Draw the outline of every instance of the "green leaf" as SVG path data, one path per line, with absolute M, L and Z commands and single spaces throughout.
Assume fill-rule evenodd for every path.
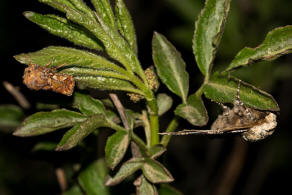
M 182 195 L 184 194 L 173 187 L 167 184 L 161 184 L 161 185 L 158 191 L 159 195 Z
M 203 126 L 207 124 L 208 120 L 208 115 L 206 109 L 202 100 L 201 97 L 195 94 L 188 96 L 187 104 L 180 104 L 175 110 L 175 114 L 185 119 L 193 125 L 198 126 Z
M 94 16 L 91 9 L 89 8 L 83 0 L 69 0 L 74 6 L 74 7 L 90 16 L 91 17 L 95 18 L 94 17 Z
M 94 34 L 104 45 L 108 54 L 113 58 L 120 62 L 128 71 L 132 71 L 136 73 L 145 81 L 145 76 L 138 59 L 135 54 L 129 46 L 129 45 L 123 37 L 121 37 L 117 30 L 107 25 L 100 14 L 95 14 L 98 21 L 91 17 L 85 14 L 78 10 L 72 8 L 68 6 L 56 3 L 52 3 L 65 10 L 67 18 L 80 25 L 84 27 Z
M 70 67 L 72 68 L 67 68 L 62 70 L 61 72 L 67 74 L 69 74 L 73 76 L 99 76 L 111 78 L 115 78 L 124 80 L 131 81 L 129 77 L 127 75 L 121 74 L 117 72 L 105 70 L 98 70 L 90 68 L 84 68 L 74 67 Z
M 69 23 L 65 18 L 61 18 L 55 17 L 51 15 L 42 15 L 37 13 L 31 12 L 24 12 L 24 16 L 31 21 L 35 23 L 52 34 L 66 39 L 72 42 L 77 45 L 97 50 L 103 50 L 103 46 L 99 44 L 97 39 L 91 34 L 85 31 L 84 29 L 77 26 Z
M 38 112 L 32 115 L 25 119 L 22 123 L 13 134 L 13 135 L 22 137 L 31 136 L 35 136 L 48 133 L 56 130 L 72 126 L 78 123 L 82 122 L 86 120 L 86 117 L 82 115 L 79 113 L 71 111 L 64 109 L 58 109 L 50 112 Z
M 107 25 L 115 29 L 116 25 L 113 12 L 111 7 L 110 2 L 109 0 L 91 0 L 91 1 L 94 6 L 96 11 L 103 19 Z
M 144 163 L 142 168 L 143 174 L 151 183 L 166 183 L 171 182 L 174 180 L 172 176 L 168 170 L 161 164 L 157 161 L 152 159 L 145 159 L 145 163 Z
M 214 60 L 216 51 L 223 33 L 224 26 L 229 10 L 230 4 L 230 0 L 208 0 L 205 2 L 205 6 L 198 19 L 195 25 L 195 30 L 193 40 L 193 51 L 199 68 L 203 75 L 207 75 L 211 72 L 213 60 Z
M 129 44 L 125 39 L 125 38 L 121 36 L 119 32 L 115 29 L 111 27 L 106 25 L 101 16 L 97 15 L 97 18 L 103 30 L 106 35 L 108 40 L 104 42 L 103 42 L 106 48 L 107 53 L 113 58 L 117 60 L 122 64 L 123 64 L 126 69 L 136 73 L 145 81 L 146 80 L 144 72 L 137 57 L 137 55 L 132 49 Z
M 77 185 L 73 185 L 73 186 L 63 193 L 61 194 L 64 195 L 84 195 L 79 186 Z
M 141 158 L 133 158 L 123 163 L 123 164 L 119 170 L 114 177 L 107 176 L 109 177 L 106 178 L 105 185 L 108 186 L 112 186 L 117 184 L 124 180 L 127 177 L 131 175 L 141 168 L 143 165 L 143 159 Z
M 173 103 L 173 101 L 171 97 L 164 93 L 161 93 L 157 95 L 157 101 L 158 111 L 158 115 L 160 116 L 162 115 L 170 109 Z
M 107 140 L 105 150 L 106 162 L 109 168 L 114 169 L 116 166 L 122 159 L 126 152 L 130 142 L 130 138 L 128 132 L 123 131 L 119 131 L 111 135 Z
M 117 90 L 131 92 L 139 94 L 144 96 L 144 93 L 141 91 L 135 88 L 132 84 L 127 81 L 119 79 L 114 78 L 110 78 L 98 76 L 95 77 L 91 76 L 74 76 L 75 81 L 76 80 L 79 85 L 78 85 L 81 89 L 89 87 L 90 88 L 94 88 L 102 90 Z
M 242 66 L 246 66 L 255 62 L 256 61 L 263 60 L 270 61 L 275 59 L 285 54 L 290 53 L 292 52 L 292 26 L 284 26 L 286 27 L 282 27 L 276 28 L 268 33 L 265 39 L 262 44 L 255 48 L 249 48 L 247 47 L 241 50 L 236 56 L 226 70 L 228 71 L 235 68 Z
M 92 98 L 91 96 L 80 93 L 75 92 L 74 95 L 74 106 L 78 108 L 82 113 L 88 116 L 95 114 L 105 114 L 105 108 L 103 104 L 100 100 Z
M 21 108 L 15 105 L 0 105 L 0 127 L 3 128 L 14 128 L 18 126 L 20 124 L 24 117 L 24 114 Z
M 62 65 L 62 67 L 71 66 L 85 67 L 92 68 L 100 70 L 113 70 L 124 74 L 125 70 L 113 63 L 109 61 L 105 58 L 94 54 L 90 52 L 72 48 L 68 47 L 54 46 L 50 46 L 36 52 L 26 53 L 20 54 L 13 57 L 21 63 L 29 65 L 30 64 L 37 64 L 41 66 L 49 65 L 49 67 L 56 67 Z
M 131 47 L 135 54 L 136 53 L 137 55 L 137 43 L 135 30 L 133 22 L 130 14 L 126 6 L 123 1 L 124 0 L 116 0 L 115 9 L 115 14 L 116 20 L 118 27 L 119 31 L 121 34 L 127 41 Z
M 95 130 L 100 127 L 105 127 L 109 126 L 107 123 L 103 114 L 97 114 L 90 116 L 87 120 L 79 124 L 77 124 L 71 129 L 67 131 L 58 145 L 55 151 L 59 151 L 68 150 L 74 147 L 81 142 L 81 141 Z
M 106 175 L 108 171 L 104 161 L 105 160 L 101 159 L 97 161 L 88 166 L 88 167 L 79 174 L 78 179 L 79 183 L 86 194 L 91 195 L 109 195 L 109 188 L 104 185 L 104 180 Z
M 34 146 L 32 150 L 33 152 L 40 151 L 54 151 L 56 148 L 57 147 L 57 143 L 53 142 L 40 142 L 38 143 Z
M 64 5 L 67 6 L 71 8 L 75 8 L 73 4 L 70 1 L 66 0 L 39 0 L 39 2 L 47 4 L 56 9 L 60 11 L 65 13 L 65 9 L 60 5 Z
M 150 158 L 154 159 L 162 155 L 166 150 L 166 149 L 163 145 L 157 144 L 159 145 L 154 145 L 154 146 L 150 148 L 149 153 Z
M 174 93 L 182 98 L 183 102 L 186 102 L 188 92 L 189 84 L 189 78 L 188 74 L 185 69 L 185 63 L 181 57 L 180 53 L 176 50 L 174 46 L 162 35 L 158 33 L 154 33 L 152 44 L 153 60 L 157 70 L 158 75 L 164 84 Z
M 205 84 L 203 90 L 206 97 L 214 101 L 224 103 L 233 103 L 236 95 L 236 91 L 238 86 L 238 79 L 232 77 L 230 78 L 218 74 L 214 74 L 211 78 L 207 84 Z M 271 95 L 249 84 L 245 83 L 241 81 L 240 92 L 240 98 L 246 106 L 261 110 L 279 111 L 280 109 L 277 103 Z
M 143 175 L 141 176 L 137 179 L 135 180 L 134 184 L 136 187 L 136 194 L 139 195 L 158 195 L 158 193 L 155 186 L 149 183 L 146 178 Z

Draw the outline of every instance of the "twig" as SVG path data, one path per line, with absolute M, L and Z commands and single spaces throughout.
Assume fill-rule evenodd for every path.
M 16 100 L 19 104 L 19 105 L 25 109 L 29 109 L 30 108 L 30 104 L 20 91 L 14 86 L 8 82 L 6 81 L 4 81 L 3 84 L 6 89 Z
M 113 93 L 110 93 L 109 95 L 113 102 L 121 118 L 123 124 L 125 128 L 125 129 L 129 130 L 130 129 L 126 115 L 125 110 L 119 99 L 117 95 Z
M 232 152 L 224 165 L 224 175 L 223 173 L 220 179 L 219 177 L 219 183 L 216 190 L 214 194 L 219 195 L 226 195 L 231 194 L 235 184 L 239 177 L 243 166 L 247 150 L 247 143 L 242 142 L 239 137 L 235 139 L 235 144 L 233 148 Z
M 64 192 L 67 188 L 67 182 L 64 170 L 61 168 L 57 168 L 56 170 L 56 174 L 57 180 L 58 182 L 62 192 Z

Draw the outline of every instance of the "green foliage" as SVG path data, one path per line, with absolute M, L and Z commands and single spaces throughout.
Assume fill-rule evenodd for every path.
M 24 114 L 21 108 L 17 106 L 13 105 L 0 105 L 0 129 L 4 131 L 4 130 L 11 131 L 20 124 L 24 117 Z
M 280 27 L 275 29 L 268 33 L 263 43 L 257 47 L 253 49 L 254 48 L 245 48 L 240 51 L 236 56 L 227 69 L 228 71 L 232 69 L 236 68 L 240 66 L 245 66 L 254 62 L 254 61 L 265 60 L 269 60 L 267 61 L 273 60 L 285 54 L 290 53 L 291 53 L 292 45 L 291 35 L 292 33 L 292 26 L 287 26 L 283 27 Z
M 206 0 L 205 6 L 198 19 L 195 26 L 195 31 L 193 41 L 193 51 L 199 68 L 203 75 L 207 75 L 211 72 L 213 61 L 215 57 L 216 51 L 220 41 L 222 35 L 224 26 L 229 10 L 230 4 L 230 0 Z
M 14 133 L 14 135 L 19 136 L 25 137 L 26 136 L 34 136 L 43 134 L 51 132 L 60 129 L 72 126 L 78 123 L 82 122 L 86 120 L 86 117 L 81 114 L 77 112 L 70 111 L 65 109 L 57 109 L 50 112 L 39 112 L 32 115 L 24 120 L 24 121 L 17 129 Z
M 46 66 L 66 75 L 72 75 L 77 84 L 72 102 L 68 107 L 45 112 L 38 112 L 26 118 L 13 134 L 21 137 L 41 135 L 61 129 L 67 130 L 58 144 L 45 142 L 35 146 L 35 150 L 68 150 L 81 144 L 88 135 L 93 134 L 97 136 L 99 131 L 111 129 L 116 131 L 107 138 L 105 149 L 105 160 L 99 160 L 82 169 L 78 176 L 79 185 L 74 184 L 70 189 L 62 194 L 110 194 L 109 186 L 115 185 L 130 177 L 135 177 L 139 174 L 134 183 L 138 195 L 148 194 L 177 195 L 181 193 L 168 185 L 156 185 L 162 183 L 171 183 L 174 179 L 166 167 L 156 159 L 165 152 L 171 135 L 165 135 L 160 140 L 159 131 L 173 132 L 178 126 L 180 117 L 184 119 L 194 126 L 203 126 L 207 124 L 209 116 L 203 101 L 202 95 L 213 101 L 233 104 L 239 79 L 229 75 L 229 71 L 262 60 L 272 60 L 291 51 L 292 26 L 277 28 L 269 33 L 263 43 L 254 49 L 246 48 L 240 51 L 229 65 L 219 73 L 212 70 L 215 57 L 222 36 L 230 5 L 230 0 L 207 0 L 203 9 L 196 22 L 192 45 L 194 55 L 199 69 L 205 78 L 201 86 L 195 93 L 189 94 L 189 74 L 186 70 L 186 64 L 178 50 L 169 42 L 165 36 L 155 32 L 152 40 L 152 54 L 155 70 L 160 80 L 169 90 L 181 98 L 181 102 L 174 106 L 171 94 L 161 94 L 155 95 L 151 88 L 150 79 L 144 72 L 137 56 L 137 41 L 134 27 L 130 14 L 122 0 L 116 0 L 113 9 L 109 0 L 92 0 L 94 11 L 81 0 L 39 0 L 64 13 L 64 17 L 53 15 L 44 15 L 32 12 L 24 12 L 25 17 L 37 24 L 49 32 L 90 50 L 59 46 L 49 46 L 38 51 L 16 55 L 15 59 L 26 65 L 35 64 L 42 66 Z M 250 84 L 241 81 L 240 98 L 246 106 L 265 111 L 280 111 L 279 106 L 272 96 Z M 145 99 L 145 106 L 139 112 L 123 108 L 120 102 L 111 96 L 113 104 L 106 101 L 91 97 L 87 92 L 78 93 L 78 89 L 84 89 L 91 88 L 101 90 L 126 92 L 129 96 L 133 94 Z M 15 127 L 23 117 L 23 113 L 18 107 L 8 106 L 0 106 L 0 125 Z M 171 111 L 175 115 L 167 127 L 159 127 L 160 116 Z M 134 129 L 139 126 L 143 126 L 145 135 L 145 139 L 140 138 Z M 131 144 L 132 157 L 123 161 Z M 187 4 L 183 4 L 177 9 L 182 9 L 186 5 L 193 4 L 186 0 Z M 107 167 L 113 170 L 109 175 Z M 194 15 L 184 15 L 190 19 Z
M 104 161 L 102 158 L 91 164 L 79 174 L 78 179 L 79 183 L 84 191 L 88 194 L 93 195 L 109 195 L 109 188 L 104 185 L 104 180 L 108 171 Z
M 185 63 L 178 52 L 174 47 L 164 36 L 159 34 L 160 33 L 155 33 L 153 37 L 152 45 L 153 55 L 153 60 L 157 70 L 158 75 L 164 84 L 173 92 L 177 95 L 181 97 L 183 102 L 186 102 L 189 86 L 189 78 L 188 74 L 185 69 Z
M 189 96 L 186 104 L 181 104 L 175 109 L 175 113 L 176 115 L 186 119 L 190 123 L 193 125 L 199 126 L 203 126 L 207 124 L 208 120 L 208 115 L 206 109 L 202 100 L 201 97 L 196 94 L 194 94 Z
M 122 159 L 129 145 L 129 143 L 130 141 L 128 132 L 120 131 L 118 131 L 107 139 L 107 141 L 105 149 L 105 153 L 107 165 L 112 169 L 114 169 L 116 166 Z
M 157 97 L 158 113 L 159 116 L 163 115 L 166 112 L 172 107 L 173 101 L 171 97 L 166 94 L 162 93 L 160 94 L 158 94 Z

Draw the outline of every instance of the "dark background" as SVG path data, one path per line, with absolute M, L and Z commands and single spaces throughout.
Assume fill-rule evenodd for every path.
M 238 77 L 272 94 L 280 106 L 281 110 L 278 120 L 278 126 L 274 135 L 263 141 L 256 143 L 245 143 L 236 136 L 213 138 L 197 136 L 175 137 L 171 140 L 167 153 L 162 159 L 176 180 L 172 185 L 186 194 L 291 194 L 292 155 L 290 138 L 292 138 L 290 123 L 292 115 L 291 87 L 292 77 L 292 55 L 287 55 L 272 62 L 258 63 L 235 73 Z M 1 66 L 0 104 L 18 104 L 2 85 L 2 81 L 8 81 L 14 85 L 20 87 L 21 91 L 33 105 L 40 101 L 56 100 L 67 101 L 64 97 L 47 92 L 34 92 L 27 89 L 22 83 L 23 65 L 14 60 L 13 55 L 25 52 L 35 51 L 50 45 L 59 45 L 72 46 L 67 41 L 49 34 L 23 17 L 22 12 L 30 10 L 42 13 L 57 13 L 55 10 L 34 0 L 17 1 L 1 0 L 0 5 L 0 60 Z M 30 152 L 34 145 L 40 141 L 60 139 L 60 135 L 56 134 L 34 138 L 20 138 L 14 137 L 9 133 L 0 131 L 0 194 L 56 194 L 60 193 L 59 187 L 55 177 L 55 168 L 70 162 L 77 162 L 86 155 L 77 150 L 64 153 L 48 152 Z M 203 79 L 195 63 L 191 48 L 191 42 L 193 31 L 193 22 L 202 6 L 204 1 L 200 0 L 127 0 L 126 3 L 132 15 L 137 31 L 139 51 L 139 57 L 145 68 L 152 64 L 151 53 L 151 42 L 153 31 L 157 31 L 165 35 L 181 52 L 191 76 L 191 83 L 190 92 L 195 92 Z M 292 24 L 292 2 L 288 0 L 234 0 L 231 7 L 231 11 L 215 62 L 215 68 L 221 67 L 229 63 L 237 52 L 245 46 L 255 47 L 262 42 L 267 32 L 276 27 Z M 217 105 L 205 99 L 211 123 L 220 111 Z M 163 118 L 162 126 L 168 123 L 173 114 L 169 113 Z M 182 121 L 181 128 L 190 127 L 186 122 Z M 35 110 L 26 110 L 26 114 L 32 114 Z M 177 97 L 173 96 L 176 103 L 178 103 Z M 162 87 L 162 92 L 167 90 Z

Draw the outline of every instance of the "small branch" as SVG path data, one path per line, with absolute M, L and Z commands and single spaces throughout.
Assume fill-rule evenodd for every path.
M 57 168 L 56 170 L 56 174 L 57 180 L 58 182 L 62 192 L 64 192 L 67 188 L 67 182 L 64 170 L 61 168 Z
M 235 144 L 231 153 L 225 164 L 224 162 L 223 172 L 222 176 L 218 179 L 219 183 L 216 189 L 214 194 L 219 195 L 226 195 L 231 194 L 234 187 L 239 177 L 242 170 L 245 158 L 247 151 L 247 143 L 242 142 L 238 136 L 235 140 Z
M 6 90 L 15 98 L 19 105 L 25 109 L 29 109 L 30 108 L 30 104 L 20 91 L 14 86 L 8 82 L 6 81 L 4 81 L 3 84 Z
M 178 127 L 179 123 L 179 119 L 176 115 L 171 122 L 169 124 L 165 132 L 172 132 Z M 160 142 L 164 147 L 168 147 L 167 146 L 170 140 L 171 136 L 172 135 L 164 135 L 162 138 L 161 142 Z
M 130 129 L 126 115 L 125 110 L 119 99 L 117 95 L 113 93 L 110 93 L 109 95 L 113 102 L 121 118 L 123 124 L 126 130 L 129 130 Z
M 126 130 L 128 130 L 130 129 L 126 115 L 125 110 L 119 99 L 116 94 L 110 93 L 109 95 L 117 109 L 121 118 L 123 124 Z M 132 131 L 132 138 L 135 143 L 144 150 L 147 151 L 147 148 L 143 140 L 142 140 L 136 135 Z M 117 125 L 112 126 L 115 127 L 116 130 L 122 129 L 123 128 L 118 128 L 119 126 Z

